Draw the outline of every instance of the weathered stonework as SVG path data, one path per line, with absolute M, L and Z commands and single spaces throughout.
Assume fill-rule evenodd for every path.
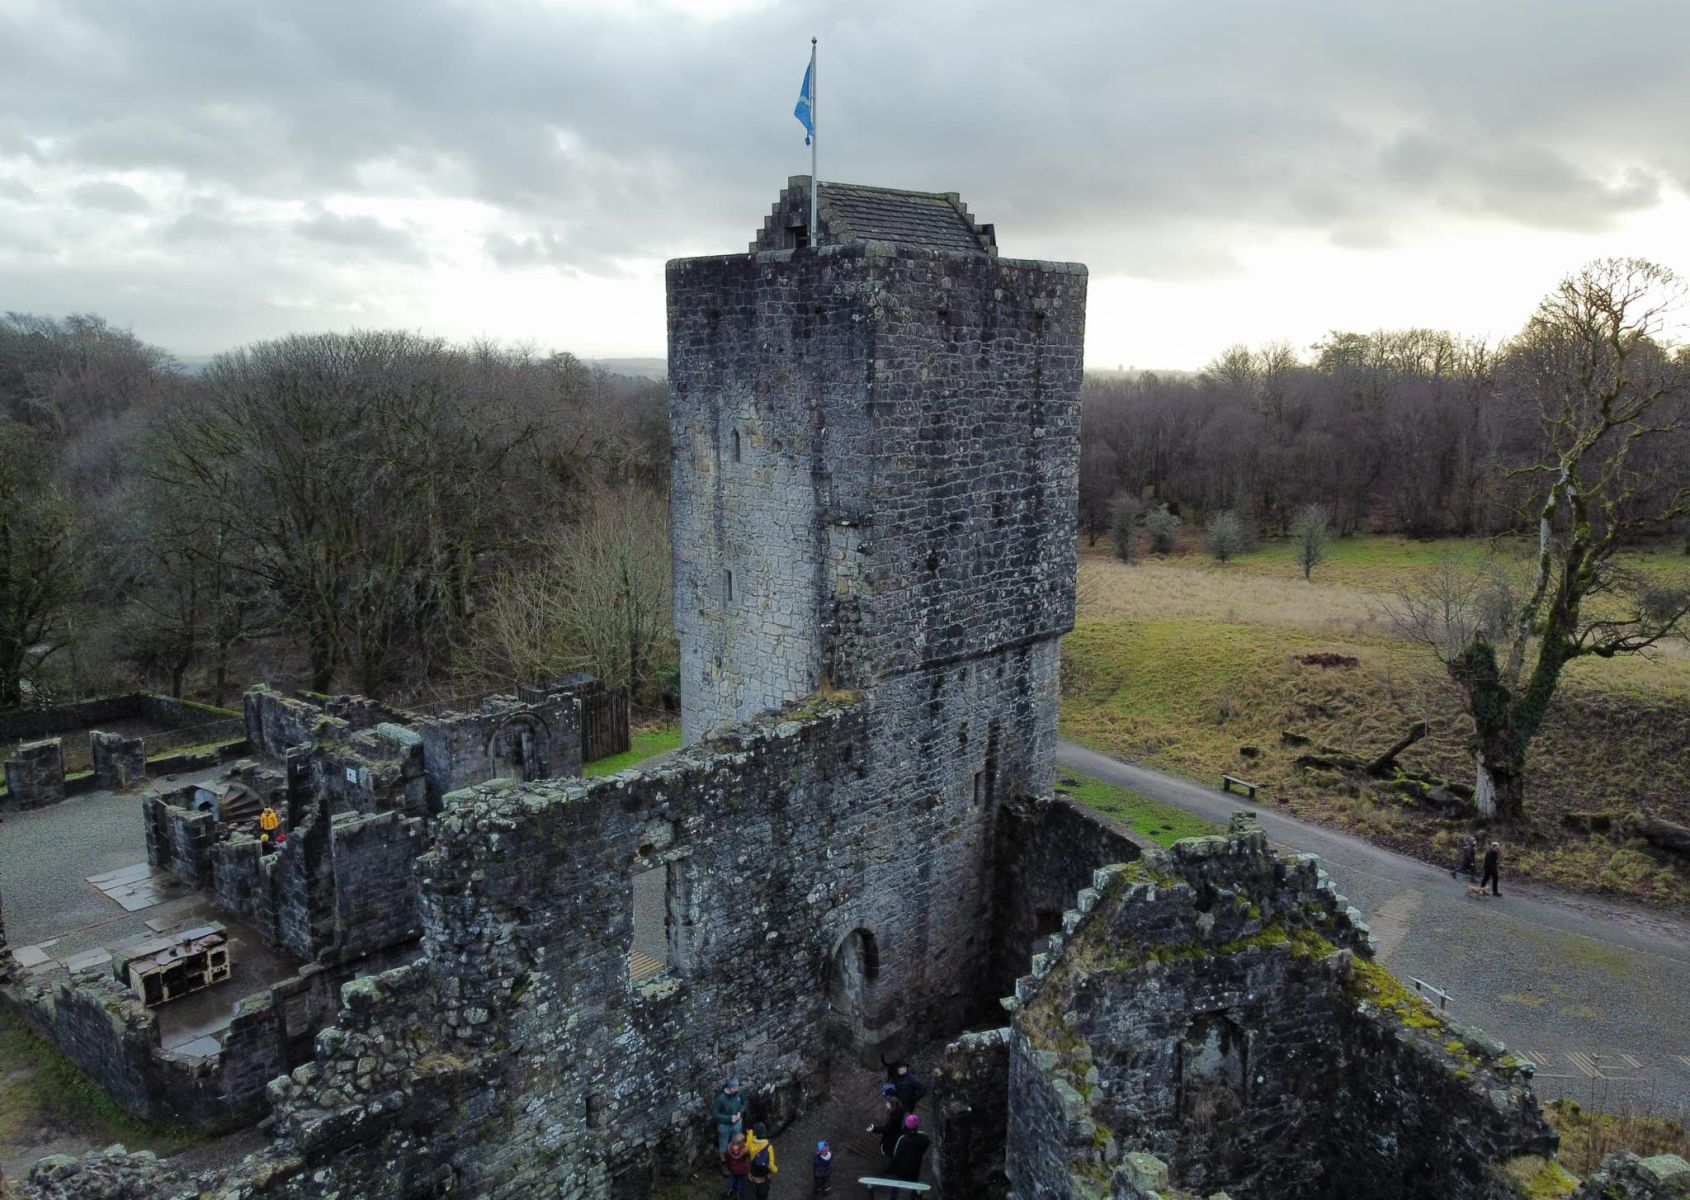
M 147 773 L 143 739 L 120 734 L 95 730 L 90 735 L 91 764 L 96 785 L 101 789 L 118 790 L 146 781 Z
M 56 737 L 35 742 L 20 744 L 4 764 L 5 776 L 8 792 L 7 805 L 15 809 L 28 809 L 61 802 L 66 796 L 65 772 L 62 742 Z
M 1145 1195 L 1149 1156 L 1164 1164 L 1173 1185 L 1203 1195 L 1223 1190 L 1233 1197 L 1498 1198 L 1515 1194 L 1495 1168 L 1513 1156 L 1553 1154 L 1556 1144 L 1530 1090 L 1531 1067 L 1477 1033 L 1451 1026 L 1370 960 L 1370 935 L 1308 857 L 1285 861 L 1270 853 L 1260 831 L 1186 841 L 1129 866 L 1104 870 L 1064 921 L 1064 936 L 1019 985 L 1009 1076 L 1008 1172 L 1015 1196 L 1085 1197 Z

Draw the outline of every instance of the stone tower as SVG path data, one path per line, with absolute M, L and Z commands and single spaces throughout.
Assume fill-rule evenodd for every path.
M 1073 624 L 1078 431 L 1086 273 L 1082 266 L 999 258 L 993 228 L 976 223 L 956 196 L 824 183 L 816 238 L 806 229 L 809 180 L 791 180 L 749 253 L 668 264 L 673 550 L 684 738 L 689 744 L 827 690 L 856 694 L 866 711 L 867 735 L 854 769 L 872 803 L 853 812 L 856 832 L 840 852 L 862 859 L 872 886 L 842 903 L 861 928 L 833 951 L 827 984 L 841 1031 L 865 1054 L 899 1042 L 905 1030 L 957 1028 L 1000 994 L 993 970 L 997 812 L 1002 803 L 1050 792 L 1057 735 L 1059 639 Z
M 999 259 L 992 226 L 977 224 L 955 195 L 823 184 L 818 239 L 806 230 L 809 179 L 790 181 L 748 254 L 672 262 L 667 270 L 676 623 L 681 643 L 683 731 L 688 743 L 828 687 L 866 692 L 901 676 L 1017 652 L 1041 662 L 1038 702 L 1054 713 L 1056 641 L 1072 627 L 1077 430 L 1086 276 L 1083 266 Z

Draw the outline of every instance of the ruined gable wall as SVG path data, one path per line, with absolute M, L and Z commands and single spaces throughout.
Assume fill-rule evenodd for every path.
M 1229 838 L 1192 839 L 1126 867 L 1105 869 L 1065 920 L 1069 936 L 1020 983 L 1011 1054 L 1009 1172 L 1016 1196 L 1134 1195 L 1128 1154 L 1153 1154 L 1171 1167 L 1174 1184 L 1204 1194 L 1221 1189 L 1240 1199 L 1291 1195 L 1382 1200 L 1410 1193 L 1474 1199 L 1509 1195 L 1490 1167 L 1511 1154 L 1553 1152 L 1554 1141 L 1529 1091 L 1529 1069 L 1477 1035 L 1449 1027 L 1368 960 L 1368 934 L 1310 859 L 1279 860 L 1257 832 Z

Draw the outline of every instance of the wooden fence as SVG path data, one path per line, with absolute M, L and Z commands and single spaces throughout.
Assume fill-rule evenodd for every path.
M 590 762 L 625 752 L 630 749 L 628 695 L 624 689 L 598 689 L 578 693 L 582 708 L 582 762 Z

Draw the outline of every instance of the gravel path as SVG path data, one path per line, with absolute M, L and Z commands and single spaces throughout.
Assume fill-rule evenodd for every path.
M 1690 1110 L 1690 922 L 1628 905 L 1511 881 L 1504 875 L 1501 900 L 1468 899 L 1464 885 L 1444 871 L 1338 831 L 1317 827 L 1250 801 L 1063 742 L 1058 750 L 1058 766 L 1121 786 L 1221 824 L 1238 809 L 1254 810 L 1271 843 L 1286 850 L 1318 854 L 1341 891 L 1366 914 L 1381 944 L 1381 960 L 1400 977 L 1423 979 L 1450 994 L 1453 1018 L 1484 1028 L 1539 1064 L 1538 1091 L 1545 1100 L 1565 1095 L 1612 1110 L 1626 1104 L 1682 1119 Z

